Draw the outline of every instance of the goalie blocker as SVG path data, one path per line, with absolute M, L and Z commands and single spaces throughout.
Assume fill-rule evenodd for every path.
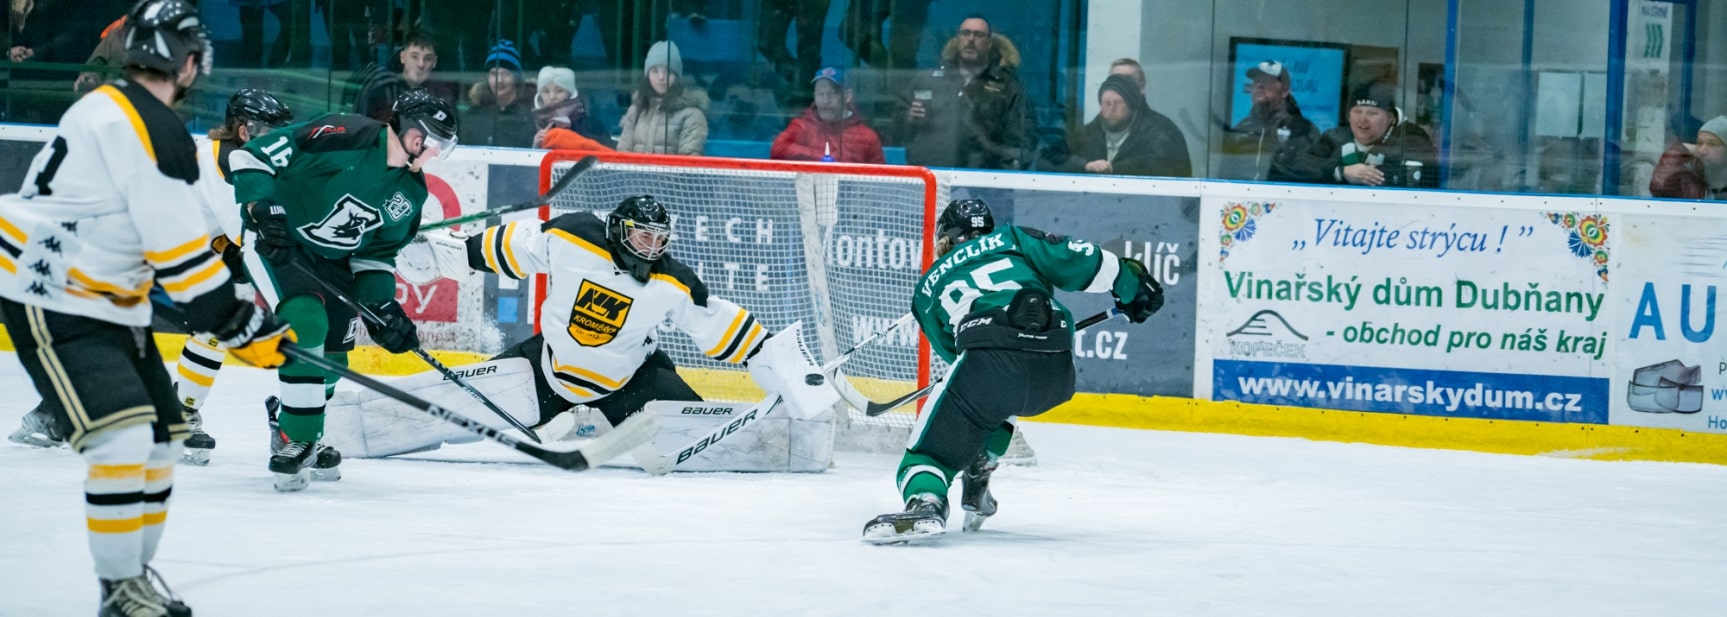
M 782 399 L 777 407 L 755 403 L 705 402 L 671 373 L 675 369 L 662 353 L 654 352 L 619 392 L 584 405 L 571 404 L 555 393 L 540 368 L 539 353 L 544 344 L 536 335 L 489 361 L 454 368 L 464 379 L 513 416 L 543 433 L 548 440 L 596 437 L 611 429 L 613 422 L 639 410 L 654 414 L 661 429 L 646 448 L 677 458 L 677 468 L 686 471 L 821 472 L 831 464 L 834 424 L 832 411 L 840 396 L 802 349 L 799 322 L 769 338 L 749 361 L 750 376 L 769 394 L 767 400 Z M 374 391 L 340 389 L 328 403 L 324 443 L 340 450 L 347 457 L 380 457 L 439 449 L 442 445 L 480 441 L 480 437 Z M 511 428 L 438 372 L 426 372 L 392 381 L 391 385 L 439 406 L 507 431 Z M 694 442 L 722 425 L 729 427 L 719 438 Z

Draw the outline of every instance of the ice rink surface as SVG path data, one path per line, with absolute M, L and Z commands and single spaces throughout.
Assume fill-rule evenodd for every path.
M 164 546 L 155 564 L 200 616 L 745 615 L 1499 615 L 1727 615 L 1727 468 L 1703 465 L 1586 461 L 1261 438 L 1032 424 L 1027 429 L 1042 465 L 998 471 L 994 487 L 1003 509 L 979 534 L 959 534 L 957 511 L 949 535 L 925 546 L 875 547 L 857 541 L 864 521 L 899 506 L 891 478 L 896 457 L 842 454 L 831 472 L 811 475 L 678 474 L 657 479 L 623 468 L 572 474 L 541 466 L 491 443 L 470 444 L 399 460 L 349 460 L 340 483 L 316 483 L 304 494 L 276 494 L 264 466 L 267 434 L 260 399 L 277 388 L 270 373 L 230 367 L 221 376 L 205 417 L 219 445 L 209 468 L 179 466 Z M 66 449 L 38 450 L 0 443 L 0 616 L 93 616 L 97 596 L 82 523 L 81 461 Z M 10 432 L 36 398 L 13 355 L 0 353 L 0 431 Z

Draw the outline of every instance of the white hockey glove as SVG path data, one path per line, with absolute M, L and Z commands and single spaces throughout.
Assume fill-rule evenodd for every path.
M 797 322 L 766 339 L 756 353 L 748 360 L 748 368 L 753 380 L 771 396 L 777 393 L 783 400 L 793 418 L 808 419 L 829 411 L 841 399 L 830 380 L 810 358 L 801 341 L 801 322 Z
M 429 284 L 439 278 L 464 279 L 473 273 L 467 259 L 466 236 L 450 229 L 438 229 L 421 233 L 407 246 L 400 251 L 397 258 L 397 271 L 405 281 L 415 285 Z

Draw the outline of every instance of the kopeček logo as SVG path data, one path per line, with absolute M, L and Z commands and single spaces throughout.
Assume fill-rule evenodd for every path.
M 1305 358 L 1308 337 L 1295 328 L 1284 316 L 1274 310 L 1266 309 L 1255 313 L 1236 328 L 1226 333 L 1229 356 L 1239 358 L 1272 358 L 1295 359 Z

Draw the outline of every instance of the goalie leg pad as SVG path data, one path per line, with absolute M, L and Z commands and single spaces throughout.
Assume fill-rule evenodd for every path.
M 433 449 L 445 443 L 466 443 L 481 440 L 479 436 L 438 418 L 373 391 L 342 389 L 326 405 L 325 431 L 321 443 L 335 448 L 348 457 L 370 458 Z M 462 378 L 508 413 L 529 426 L 539 424 L 539 408 L 534 393 L 534 366 L 525 358 L 505 358 L 453 368 Z M 513 430 L 509 425 L 468 393 L 436 371 L 429 371 L 391 381 L 392 385 L 427 401 L 500 430 Z
M 681 471 L 726 472 L 790 472 L 817 473 L 825 471 L 832 463 L 834 428 L 832 413 L 808 419 L 796 419 L 780 413 L 767 414 L 767 408 L 751 403 L 654 401 L 645 406 L 644 413 L 652 413 L 661 428 L 650 444 L 660 452 L 671 452 L 675 449 L 689 447 L 693 454 L 676 468 Z M 690 446 L 690 442 L 726 423 L 736 423 L 739 428 L 715 443 Z M 753 411 L 757 416 L 746 420 L 744 416 Z

